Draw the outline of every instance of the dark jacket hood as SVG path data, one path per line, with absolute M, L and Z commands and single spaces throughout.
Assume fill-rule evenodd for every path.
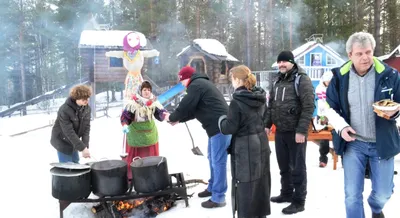
M 249 106 L 249 107 L 256 108 L 260 107 L 266 104 L 266 92 L 260 87 L 255 86 L 252 90 L 247 90 L 244 86 L 237 88 L 233 94 L 233 98 L 236 100 L 241 102 Z
M 190 85 L 194 80 L 199 79 L 204 79 L 209 80 L 209 78 L 206 74 L 200 73 L 195 73 L 191 76 L 189 84 Z

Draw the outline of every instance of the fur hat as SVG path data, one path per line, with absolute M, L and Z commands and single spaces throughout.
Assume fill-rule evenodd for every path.
M 195 69 L 189 66 L 186 66 L 184 67 L 180 70 L 178 74 L 180 82 L 181 81 L 183 81 L 183 80 L 191 78 L 191 77 L 195 71 Z
M 74 86 L 70 91 L 70 97 L 75 100 L 88 99 L 92 94 L 92 90 L 90 86 L 86 85 L 76 85 L 78 86 Z

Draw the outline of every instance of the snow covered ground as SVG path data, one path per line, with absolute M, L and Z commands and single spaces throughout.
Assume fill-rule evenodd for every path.
M 1 217 L 34 217 L 51 218 L 58 217 L 58 201 L 51 196 L 51 176 L 49 163 L 58 161 L 56 152 L 50 144 L 51 127 L 13 137 L 8 135 L 24 130 L 45 125 L 55 119 L 55 113 L 48 115 L 31 115 L 23 117 L 0 118 L 0 144 L 2 149 L 0 154 L 1 174 L 1 183 L 0 187 L 1 199 Z M 308 193 L 305 211 L 289 217 L 306 218 L 319 217 L 332 218 L 345 217 L 343 179 L 343 170 L 339 162 L 337 171 L 332 170 L 332 159 L 329 160 L 328 167 L 322 169 L 318 167 L 318 146 L 310 142 L 307 148 L 308 188 Z M 167 158 L 170 173 L 183 172 L 186 179 L 202 179 L 207 180 L 209 175 L 208 163 L 206 156 L 202 157 L 193 155 L 191 151 L 191 141 L 184 124 L 171 126 L 167 123 L 158 123 L 160 138 L 160 154 Z M 110 118 L 103 117 L 92 121 L 90 148 L 91 154 L 97 159 L 105 158 L 118 160 L 122 145 L 122 134 L 119 119 L 120 108 L 114 108 L 109 111 Z M 207 209 L 201 208 L 200 203 L 207 199 L 199 199 L 196 194 L 205 189 L 205 185 L 201 184 L 188 190 L 188 194 L 196 193 L 189 201 L 190 206 L 186 209 L 183 201 L 178 201 L 178 205 L 157 217 L 185 218 L 189 217 L 210 218 L 232 217 L 230 203 L 230 187 L 228 187 L 227 200 L 227 206 L 219 209 Z M 64 218 L 89 218 L 94 217 L 90 210 L 91 204 L 71 204 L 64 212 Z M 188 124 L 197 145 L 205 155 L 207 151 L 207 137 L 199 122 L 191 120 Z M 400 176 L 395 176 L 395 188 L 393 196 L 384 209 L 387 218 L 398 217 L 398 206 L 400 202 L 400 196 L 398 192 L 400 184 Z M 272 184 L 272 195 L 279 195 L 280 183 L 280 177 L 275 154 L 274 144 L 270 143 L 272 150 L 271 166 Z M 271 218 L 286 217 L 280 211 L 289 204 L 272 204 L 272 211 Z M 364 198 L 366 199 L 371 189 L 370 180 L 366 180 Z M 370 217 L 371 213 L 367 201 L 364 201 L 366 217 Z M 396 157 L 395 169 L 400 171 L 400 157 Z M 230 180 L 230 170 L 228 165 L 228 179 Z M 81 162 L 89 161 L 81 158 Z

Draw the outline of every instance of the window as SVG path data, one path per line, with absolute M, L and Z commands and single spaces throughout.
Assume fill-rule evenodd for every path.
M 121 58 L 110 57 L 110 67 L 123 67 L 123 59 Z
M 333 57 L 328 54 L 326 56 L 326 61 L 327 65 L 336 65 L 336 61 Z
M 322 53 L 311 53 L 310 56 L 310 66 L 322 66 Z
M 304 65 L 305 63 L 305 57 L 303 56 L 301 57 L 296 60 L 296 63 L 300 65 Z

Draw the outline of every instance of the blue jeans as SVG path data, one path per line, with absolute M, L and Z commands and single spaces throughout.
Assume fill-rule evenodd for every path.
M 382 210 L 385 204 L 390 198 L 393 192 L 394 185 L 393 181 L 394 171 L 394 157 L 387 159 L 379 159 L 375 143 L 369 143 L 356 140 L 347 144 L 346 149 L 344 153 L 343 160 L 345 187 L 345 198 L 346 214 L 347 218 L 365 218 L 363 203 L 364 177 L 367 163 L 368 161 L 370 165 L 370 177 L 372 184 L 372 191 L 369 196 L 368 201 L 369 204 L 373 213 L 379 214 Z
M 79 158 L 78 151 L 75 151 L 70 155 L 65 154 L 61 152 L 57 151 L 59 162 L 62 163 L 70 162 L 79 163 Z
M 221 203 L 225 202 L 225 194 L 227 190 L 227 148 L 229 147 L 231 139 L 231 135 L 224 135 L 220 133 L 213 136 L 208 140 L 208 156 L 210 167 L 211 177 L 208 182 L 209 182 L 207 190 L 212 193 L 211 200 L 216 203 Z

